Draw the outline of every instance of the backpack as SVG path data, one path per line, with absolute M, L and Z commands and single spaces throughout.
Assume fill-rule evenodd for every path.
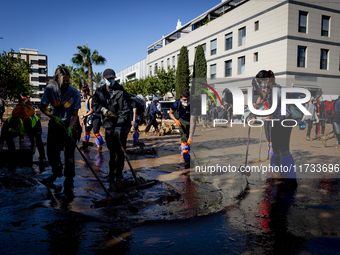
M 131 98 L 131 101 L 132 99 L 135 103 L 136 101 L 137 109 L 137 114 L 139 115 L 144 114 L 145 108 L 144 103 L 141 99 L 137 98 Z
M 296 105 L 292 104 L 290 106 L 289 104 L 289 109 L 291 114 L 290 118 L 296 120 L 300 120 L 302 119 L 304 114 L 303 113 Z M 296 93 L 288 93 L 288 98 L 298 98 L 298 94 Z

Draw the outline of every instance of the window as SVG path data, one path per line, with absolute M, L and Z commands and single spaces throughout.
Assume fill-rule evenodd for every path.
M 38 60 L 31 60 L 31 64 L 38 64 Z
M 206 58 L 206 43 L 202 44 L 202 45 L 204 52 Z
M 162 60 L 161 63 L 161 68 L 164 69 L 164 64 Z
M 322 16 L 321 32 L 321 36 L 325 36 L 328 37 L 329 35 L 329 25 L 330 17 L 328 16 Z
M 167 67 L 169 70 L 170 66 L 170 58 L 168 58 L 167 61 Z
M 37 69 L 32 69 L 33 74 L 34 73 L 38 73 L 40 71 Z
M 134 74 L 127 75 L 126 78 L 129 80 L 134 80 L 136 77 L 136 73 L 132 73 Z
M 297 67 L 305 67 L 306 53 L 306 48 L 308 47 L 302 46 L 298 46 L 297 61 Z
M 307 33 L 307 18 L 308 12 L 300 11 L 299 12 L 299 23 L 298 32 L 305 33 Z
M 174 69 L 175 67 L 175 56 L 172 57 L 172 63 Z
M 325 49 L 321 49 L 320 56 L 320 69 L 325 70 L 327 70 L 327 65 L 328 55 L 328 51 L 330 50 Z
M 258 31 L 259 29 L 259 21 L 255 21 L 254 24 L 254 31 Z
M 240 46 L 245 45 L 246 41 L 246 27 L 242 27 L 244 28 L 239 29 L 239 37 L 238 46 Z
M 46 60 L 40 60 L 42 59 L 38 60 L 38 64 L 41 65 L 46 65 Z
M 177 54 L 177 63 L 178 65 L 179 58 L 179 54 Z
M 31 77 L 31 81 L 39 81 L 39 77 Z
M 244 74 L 245 72 L 245 56 L 241 57 L 239 57 L 238 60 L 238 74 Z
M 45 71 L 47 70 L 43 68 L 39 68 L 39 74 L 46 74 L 47 72 Z
M 258 62 L 258 52 L 257 52 L 255 53 L 254 54 L 254 62 Z
M 155 69 L 154 70 L 155 75 L 158 69 L 158 64 L 156 63 L 154 67 Z
M 151 64 L 149 69 L 150 75 L 152 75 L 152 66 Z
M 39 82 L 46 82 L 46 77 L 39 77 Z
M 211 79 L 215 79 L 216 77 L 216 64 L 212 64 L 214 65 L 210 65 L 210 77 Z
M 217 52 L 217 39 L 213 40 L 211 42 L 211 55 L 215 55 Z
M 228 34 L 227 34 L 225 38 L 225 44 L 226 42 L 225 49 L 225 50 L 229 50 L 232 49 L 232 32 Z
M 229 61 L 225 61 L 225 77 L 233 76 L 232 75 L 232 60 L 227 60 Z

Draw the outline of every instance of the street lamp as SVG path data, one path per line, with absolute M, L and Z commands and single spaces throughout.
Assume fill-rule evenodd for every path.
M 0 37 L 0 39 L 5 39 L 1 37 Z

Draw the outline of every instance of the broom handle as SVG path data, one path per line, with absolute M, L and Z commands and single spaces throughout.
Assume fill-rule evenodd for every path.
M 70 138 L 72 142 L 75 146 L 82 157 L 90 169 L 93 174 L 96 178 L 102 187 L 105 192 L 107 196 L 111 197 L 111 195 L 102 182 L 94 170 L 89 162 L 86 158 L 85 156 L 77 145 L 75 141 L 74 141 L 72 137 L 68 137 Z M 62 125 L 62 126 L 66 132 L 67 132 L 67 131 L 66 127 Z

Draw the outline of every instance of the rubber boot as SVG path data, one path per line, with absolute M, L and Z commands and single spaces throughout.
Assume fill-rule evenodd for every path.
M 283 180 L 282 187 L 289 190 L 294 190 L 296 189 L 298 185 L 296 179 L 295 163 L 293 158 L 289 151 L 282 153 L 283 157 L 281 162 L 282 164 L 282 170 L 283 170 L 281 174 L 282 180 Z M 285 171 L 289 170 L 288 171 L 288 172 Z
M 279 171 L 277 172 L 274 171 L 275 166 L 276 168 L 281 166 L 282 153 L 278 154 L 273 153 L 273 154 L 270 160 L 270 165 L 273 169 L 270 171 L 268 171 L 268 173 L 267 177 L 270 178 L 276 178 L 280 176 L 279 173 Z
M 292 179 L 296 180 L 296 171 L 294 171 L 295 169 L 295 163 L 293 158 L 289 151 L 281 153 L 283 156 L 281 161 L 283 172 L 282 170 L 281 177 L 284 178 Z M 289 170 L 288 171 L 288 172 L 285 171 Z
M 84 135 L 84 142 L 89 142 L 90 136 L 90 132 L 85 132 Z M 80 148 L 81 149 L 87 149 L 88 147 L 88 146 L 83 144 Z
M 84 135 L 84 142 L 88 142 L 90 138 L 90 132 L 85 132 Z
M 100 133 L 96 133 L 95 136 L 95 141 L 97 146 L 97 150 L 101 150 L 102 148 L 102 146 L 104 143 L 102 136 L 101 137 Z
M 268 158 L 266 159 L 270 159 L 274 153 L 273 152 L 272 146 L 272 142 L 268 142 L 267 144 L 268 148 Z
M 190 161 L 190 153 L 189 155 L 190 148 L 187 143 L 188 142 L 182 142 L 180 147 L 181 153 L 181 163 L 183 163 L 182 161 L 184 160 L 184 163 L 187 163 Z M 183 160 L 182 159 L 183 157 Z

